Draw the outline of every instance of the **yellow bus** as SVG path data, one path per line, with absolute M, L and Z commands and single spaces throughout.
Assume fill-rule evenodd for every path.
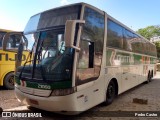
M 156 71 L 155 62 L 156 64 L 156 49 L 155 45 L 136 33 L 132 30 L 109 15 L 105 12 L 95 7 L 85 3 L 79 3 L 49 10 L 35 15 L 31 17 L 24 31 L 24 36 L 30 41 L 35 42 L 33 45 L 30 60 L 28 58 L 27 64 L 23 64 L 17 68 L 15 80 L 15 92 L 18 100 L 28 105 L 44 110 L 58 112 L 65 114 L 76 114 L 89 109 L 103 102 L 107 105 L 112 103 L 116 96 L 131 88 L 144 82 L 150 82 Z M 17 54 L 22 55 L 22 43 Z
M 14 89 L 14 76 L 15 66 L 15 62 L 17 58 L 16 59 L 17 55 L 16 52 L 19 45 L 20 39 L 21 39 L 21 35 L 20 32 L 14 32 L 10 30 L 0 29 L 0 86 L 3 86 L 7 88 L 8 89 Z M 10 33 L 10 36 L 8 38 L 9 40 L 7 44 L 7 48 L 11 48 L 13 50 L 11 52 L 9 51 L 5 51 L 1 48 L 3 48 L 2 42 L 5 35 L 9 34 Z M 26 59 L 26 55 L 24 55 L 23 58 L 24 61 Z M 15 51 L 15 53 L 12 52 L 13 51 Z M 12 34 L 11 33 L 14 33 L 14 35 Z

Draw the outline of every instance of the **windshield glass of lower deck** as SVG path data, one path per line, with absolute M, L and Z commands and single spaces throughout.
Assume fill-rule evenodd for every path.
M 34 72 L 34 78 L 41 79 L 49 81 L 58 81 L 71 80 L 72 59 L 72 52 L 70 48 L 65 48 L 64 37 L 64 30 L 57 31 L 55 30 L 49 30 L 51 31 L 46 31 L 42 32 L 40 38 L 37 49 L 36 60 L 36 66 Z
M 53 81 L 66 81 L 71 80 L 72 66 L 73 56 L 73 52 L 71 48 L 67 48 L 65 47 L 64 36 L 64 30 L 48 30 L 50 31 L 45 31 L 41 32 L 39 38 L 35 52 L 33 52 L 33 57 L 35 61 L 30 63 L 32 64 L 30 65 L 25 66 L 25 68 L 23 72 L 23 77 L 25 77 L 26 73 L 24 72 L 29 72 L 30 76 L 26 76 L 27 77 L 31 77 L 36 80 Z M 32 73 L 32 77 L 31 75 Z M 33 65 L 34 64 L 36 65 Z

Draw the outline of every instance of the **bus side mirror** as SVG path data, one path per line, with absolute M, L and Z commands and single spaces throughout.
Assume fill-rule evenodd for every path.
M 65 26 L 65 33 L 64 37 L 65 41 L 65 47 L 68 47 L 73 48 L 79 51 L 80 51 L 80 48 L 79 47 L 74 45 L 75 31 L 77 22 L 78 23 L 83 23 L 84 25 L 85 21 L 83 20 L 67 20 Z
M 17 53 L 18 49 L 18 47 L 16 41 L 13 40 L 12 43 L 14 45 L 13 49 L 11 44 L 10 41 L 10 37 L 13 35 L 18 35 L 22 36 L 24 34 L 21 32 L 9 32 L 5 34 L 2 41 L 2 47 L 4 51 L 13 52 Z M 16 49 L 16 47 L 17 47 L 17 48 Z

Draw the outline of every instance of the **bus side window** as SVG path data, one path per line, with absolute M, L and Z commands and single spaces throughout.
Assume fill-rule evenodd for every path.
M 90 42 L 88 43 L 89 45 L 89 68 L 93 68 L 94 66 L 94 42 Z
M 89 68 L 89 48 L 88 41 L 86 41 L 82 40 L 81 44 L 82 48 L 81 46 L 81 52 L 80 50 L 79 56 L 78 69 L 82 69 Z
M 86 41 L 87 40 L 82 40 L 81 43 L 81 50 L 79 54 L 78 65 L 77 74 L 78 84 L 81 84 L 94 80 L 95 76 L 94 60 L 94 42 Z
M 20 38 L 19 40 L 16 35 L 10 35 L 9 39 L 9 43 L 8 41 L 7 46 L 9 49 L 13 49 L 18 48 L 20 42 Z
M 2 43 L 3 37 L 6 33 L 7 32 L 0 32 L 0 47 L 2 47 Z
M 123 44 L 123 49 L 127 50 L 128 51 L 132 51 L 132 44 L 134 41 L 132 32 L 128 31 L 130 30 L 124 29 L 123 30 L 123 37 L 124 35 Z
M 82 39 L 82 46 L 81 51 L 79 56 L 79 60 L 78 67 L 80 69 L 89 68 L 93 68 L 94 66 L 94 42 L 83 41 Z
M 109 19 L 108 18 L 107 27 L 107 33 L 108 31 L 107 36 L 107 46 L 114 47 L 114 48 L 123 49 L 123 27 L 120 25 L 116 23 Z
M 76 76 L 76 84 L 79 85 L 95 80 L 97 80 L 98 76 L 100 75 L 100 71 L 101 67 L 103 50 L 104 36 L 104 25 L 105 27 L 104 20 L 104 15 L 88 7 L 85 7 L 84 14 L 84 18 L 86 22 L 83 27 L 81 36 L 80 45 L 81 50 L 79 53 L 78 64 Z
M 25 51 L 26 50 L 27 44 L 22 35 L 18 34 L 12 34 L 14 35 L 10 35 L 9 40 L 7 44 L 7 48 L 10 49 L 18 49 L 20 43 L 22 40 L 24 44 L 25 42 L 24 47 Z
M 2 47 L 2 40 L 0 40 L 0 47 Z

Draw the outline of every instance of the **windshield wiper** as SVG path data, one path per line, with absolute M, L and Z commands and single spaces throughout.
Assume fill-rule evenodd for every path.
M 40 45 L 39 47 L 41 48 L 35 52 L 38 54 L 35 54 L 35 59 L 33 67 L 32 78 L 34 77 L 35 72 L 34 71 L 36 66 L 36 62 L 38 59 L 38 64 L 41 66 L 39 67 L 41 72 L 42 78 L 45 82 L 46 80 L 46 79 L 44 75 L 43 67 L 41 62 L 40 62 L 42 58 L 40 60 L 40 56 L 43 57 L 40 55 L 42 52 L 42 47 L 44 40 L 43 40 Z
M 22 73 L 24 69 L 24 68 L 26 65 L 26 64 L 30 62 L 30 63 L 34 60 L 31 60 L 32 54 L 32 50 L 27 57 L 26 61 L 23 65 L 23 67 L 19 75 L 19 79 L 21 79 Z M 28 62 L 29 57 L 30 59 Z M 18 69 L 18 68 L 17 67 L 17 69 Z

